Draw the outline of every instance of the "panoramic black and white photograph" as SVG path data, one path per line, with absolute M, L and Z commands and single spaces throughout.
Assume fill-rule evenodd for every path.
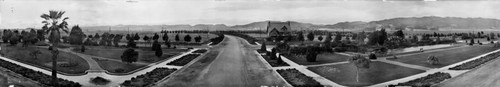
M 490 0 L 28 0 L 0 0 L 0 87 L 500 87 L 500 1 Z

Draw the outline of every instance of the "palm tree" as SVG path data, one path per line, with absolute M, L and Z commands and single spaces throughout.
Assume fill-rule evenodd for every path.
M 65 12 L 66 11 L 57 11 L 51 10 L 50 9 L 49 14 L 45 14 L 45 13 L 40 16 L 42 18 L 46 20 L 41 22 L 45 24 L 42 28 L 42 30 L 46 32 L 46 34 L 49 34 L 49 41 L 52 45 L 49 50 L 51 50 L 52 55 L 52 85 L 56 87 L 57 87 L 58 82 L 57 81 L 57 58 L 58 53 L 57 46 L 61 39 L 60 32 L 59 30 L 63 30 L 64 32 L 68 33 L 68 26 L 67 28 L 68 23 L 64 20 L 66 20 L 70 18 L 66 17 L 61 20 L 62 16 Z

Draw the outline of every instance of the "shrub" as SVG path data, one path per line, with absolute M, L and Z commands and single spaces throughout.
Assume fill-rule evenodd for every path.
M 103 78 L 98 76 L 99 77 L 91 78 L 91 81 L 90 82 L 94 84 L 100 85 L 104 85 L 110 83 L 108 82 L 112 82 L 110 80 L 106 79 Z
M 137 61 L 139 53 L 133 49 L 128 49 L 124 51 L 121 57 L 121 60 L 124 62 L 130 63 L 135 62 Z
M 403 83 L 399 83 L 395 85 L 389 85 L 389 87 L 402 86 L 421 87 L 429 87 L 435 84 L 440 83 L 440 82 L 446 80 L 444 79 L 448 79 L 452 77 L 451 76 L 449 73 L 437 72 L 438 73 L 431 74 L 424 77 L 413 80 Z
M 431 55 L 431 56 L 428 57 L 427 62 L 432 65 L 433 65 L 439 64 L 439 59 L 436 57 Z
M 369 59 L 377 59 L 377 57 L 374 53 L 370 53 L 369 55 Z
M 318 53 L 311 52 L 306 55 L 307 61 L 308 62 L 316 62 L 317 54 Z

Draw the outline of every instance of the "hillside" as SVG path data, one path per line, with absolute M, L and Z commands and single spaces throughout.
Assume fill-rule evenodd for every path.
M 434 28 L 445 29 L 493 29 L 500 28 L 500 20 L 496 19 L 480 18 L 470 18 L 448 17 L 443 17 L 427 16 L 425 17 L 404 17 L 387 19 L 375 21 L 367 22 L 358 21 L 350 22 L 340 22 L 335 24 L 325 25 L 320 25 L 308 23 L 303 23 L 294 21 L 290 21 L 292 29 L 307 30 L 313 29 L 313 30 L 322 28 L 325 29 L 366 29 L 371 30 L 376 27 L 380 27 L 400 29 L 408 28 L 419 29 L 430 29 Z M 115 30 L 126 31 L 130 28 L 131 31 L 159 31 L 163 29 L 174 30 L 237 30 L 265 30 L 269 21 L 259 21 L 241 25 L 227 26 L 223 24 L 208 24 L 186 25 L 122 25 L 112 26 L 111 25 L 111 30 Z M 110 27 L 110 26 L 85 26 L 81 28 L 85 31 L 107 31 Z

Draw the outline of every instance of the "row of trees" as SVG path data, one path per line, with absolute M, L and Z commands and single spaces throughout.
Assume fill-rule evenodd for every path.
M 13 45 L 18 44 L 16 43 L 22 42 L 24 47 L 26 47 L 29 43 L 33 44 L 37 42 L 46 39 L 43 37 L 38 37 L 38 33 L 39 34 L 43 36 L 43 33 L 39 32 L 37 32 L 33 29 L 32 28 L 29 32 L 23 31 L 19 32 L 18 30 L 3 30 L 3 34 L 2 39 L 4 43 L 9 43 Z

